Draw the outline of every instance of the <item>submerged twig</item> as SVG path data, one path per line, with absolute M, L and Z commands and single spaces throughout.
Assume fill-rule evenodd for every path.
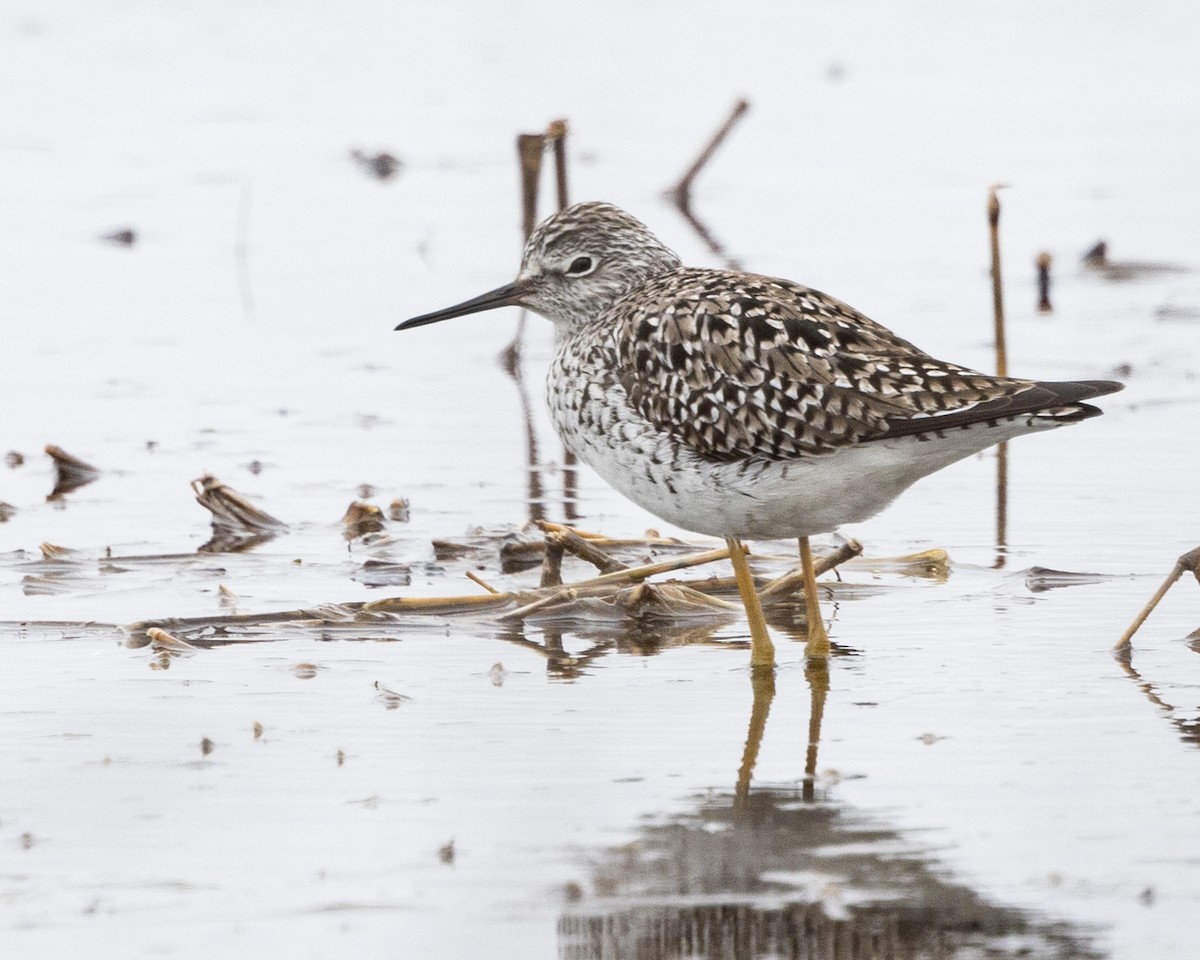
M 1200 583 L 1200 546 L 1179 557 L 1170 573 L 1114 647 L 1114 651 L 1119 654 L 1126 654 L 1130 649 L 1133 636 L 1153 611 L 1171 587 L 1180 579 L 1184 572 L 1192 572 Z

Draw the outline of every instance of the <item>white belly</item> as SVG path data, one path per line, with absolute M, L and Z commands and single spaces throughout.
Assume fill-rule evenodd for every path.
M 924 439 L 911 437 L 858 444 L 826 456 L 779 462 L 758 458 L 732 463 L 711 463 L 682 448 L 625 409 L 624 415 L 613 419 L 607 432 L 581 430 L 579 424 L 555 422 L 566 446 L 618 491 L 651 513 L 675 525 L 702 534 L 753 539 L 792 538 L 830 532 L 843 523 L 861 522 L 883 509 L 916 480 L 994 444 L 1025 433 L 1052 428 L 1061 424 L 1027 415 L 993 426 L 979 425 Z

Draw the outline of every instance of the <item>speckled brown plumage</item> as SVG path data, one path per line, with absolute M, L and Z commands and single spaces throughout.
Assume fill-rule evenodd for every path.
M 530 237 L 517 281 L 473 300 L 402 324 L 401 329 L 509 304 L 521 304 L 555 322 L 557 338 L 547 384 L 552 418 L 566 445 L 627 496 L 662 517 L 692 530 L 732 536 L 804 536 L 871 515 L 918 478 L 1003 439 L 1095 416 L 1101 411 L 1082 401 L 1121 389 L 1110 381 L 1043 382 L 990 376 L 935 358 L 833 297 L 789 281 L 740 272 L 688 268 L 638 221 L 612 205 L 585 202 L 548 219 Z

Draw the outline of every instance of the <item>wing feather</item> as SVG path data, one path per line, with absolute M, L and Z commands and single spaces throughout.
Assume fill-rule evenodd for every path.
M 755 456 L 783 460 L 825 455 L 852 444 L 931 431 L 1072 404 L 1120 386 L 1061 393 L 1051 388 L 1069 386 L 990 376 L 935 359 L 852 308 L 817 291 L 784 280 L 715 270 L 681 269 L 657 278 L 614 307 L 616 321 L 610 343 L 617 360 L 615 373 L 634 407 L 653 424 L 709 460 L 726 461 Z

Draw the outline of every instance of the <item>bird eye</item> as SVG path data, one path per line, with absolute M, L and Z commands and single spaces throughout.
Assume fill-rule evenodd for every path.
M 581 256 L 574 259 L 569 266 L 566 272 L 570 275 L 580 276 L 590 272 L 593 268 L 593 258 L 586 256 Z

